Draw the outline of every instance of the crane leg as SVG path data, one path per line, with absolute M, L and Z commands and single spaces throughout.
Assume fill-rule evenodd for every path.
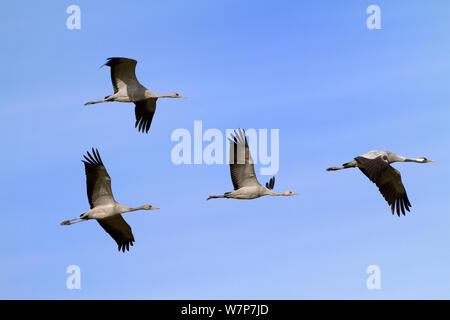
M 110 101 L 109 100 L 103 99 L 104 100 L 95 101 L 91 101 L 84 104 L 85 106 L 93 104 L 101 103 L 106 102 Z
M 62 222 L 60 225 L 70 225 L 81 222 L 85 221 L 88 219 L 80 218 L 74 218 L 76 219 L 67 220 Z M 75 221 L 78 220 L 80 221 Z M 76 222 L 73 222 L 74 221 Z
M 212 195 L 213 196 L 209 196 L 207 199 L 207 200 L 219 198 L 225 198 L 225 196 L 223 195 L 216 196 Z
M 357 167 L 357 163 L 356 161 L 353 161 L 346 163 L 341 166 L 335 167 L 331 167 L 326 169 L 326 171 L 335 171 L 344 169 Z

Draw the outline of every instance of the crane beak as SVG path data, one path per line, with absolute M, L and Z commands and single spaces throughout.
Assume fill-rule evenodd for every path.
M 155 210 L 160 209 L 160 208 L 152 206 L 150 210 Z

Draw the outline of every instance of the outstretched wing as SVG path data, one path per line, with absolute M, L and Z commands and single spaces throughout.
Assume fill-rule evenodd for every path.
M 406 211 L 410 211 L 411 205 L 401 179 L 401 175 L 399 171 L 391 166 L 389 164 L 382 156 L 380 156 L 373 159 L 368 159 L 360 156 L 354 159 L 361 165 L 359 168 L 370 180 L 376 184 L 380 192 L 391 207 L 392 215 L 396 212 L 399 217 L 401 212 L 404 216 Z
M 266 182 L 266 188 L 268 189 L 273 190 L 275 181 L 275 177 L 273 176 L 267 184 Z
M 405 189 L 401 179 L 401 175 L 399 171 L 393 167 L 389 166 L 389 168 L 382 173 L 376 184 L 380 192 L 391 207 L 392 215 L 396 211 L 398 216 L 400 216 L 400 212 L 405 216 L 405 210 L 409 212 L 410 210 L 411 204 L 409 200 Z
M 133 246 L 133 243 L 135 240 L 130 227 L 126 222 L 121 215 L 116 215 L 105 219 L 97 220 L 100 225 L 116 242 L 118 246 L 118 250 L 124 252 L 129 250 L 129 245 Z
M 235 190 L 242 188 L 242 187 L 259 185 L 255 174 L 253 160 L 251 156 L 246 136 L 244 130 L 239 129 L 239 130 L 234 132 L 229 140 L 230 144 L 230 167 L 231 177 L 233 184 Z
M 136 102 L 135 103 L 135 110 L 136 120 L 135 127 L 138 128 L 138 131 L 148 133 L 150 128 L 153 117 L 156 110 L 156 104 L 157 98 L 150 98 Z
M 114 57 L 112 58 L 108 58 L 105 65 L 111 67 L 111 78 L 114 89 L 114 93 L 121 91 L 126 93 L 128 87 L 135 88 L 141 86 L 135 75 L 135 70 L 137 62 L 136 60 L 125 58 L 118 58 Z
M 84 163 L 85 169 L 87 188 L 87 194 L 90 206 L 91 209 L 97 206 L 115 203 L 111 187 L 111 179 L 103 163 L 99 153 L 97 149 L 92 148 L 92 155 L 88 151 L 86 155 L 88 156 L 84 155 L 85 160 L 81 160 Z

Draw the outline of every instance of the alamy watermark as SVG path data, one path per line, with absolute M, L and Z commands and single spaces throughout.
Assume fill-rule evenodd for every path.
M 66 288 L 70 290 L 76 289 L 80 290 L 81 288 L 81 270 L 79 266 L 77 265 L 71 265 L 67 267 L 66 272 L 66 273 L 71 275 L 66 279 Z
M 81 10 L 79 6 L 77 5 L 71 5 L 67 7 L 66 12 L 66 13 L 71 15 L 66 19 L 66 25 L 69 30 L 77 29 L 81 29 Z
M 379 266 L 377 265 L 371 265 L 367 267 L 366 272 L 366 273 L 371 275 L 366 279 L 366 285 L 369 290 L 380 290 L 381 288 L 381 270 Z
M 371 15 L 366 19 L 366 23 L 367 27 L 370 30 L 377 29 L 377 30 L 381 29 L 381 10 L 379 6 L 377 5 L 371 5 L 367 8 L 366 13 Z
M 232 153 L 233 152 L 227 139 L 231 137 L 237 130 L 233 129 L 226 129 L 224 134 L 220 129 L 210 128 L 203 132 L 203 125 L 202 121 L 194 121 L 193 133 L 184 128 L 175 129 L 171 135 L 171 141 L 176 142 L 171 151 L 171 161 L 177 165 L 189 165 L 193 164 L 197 165 L 204 164 L 208 165 L 221 164 L 230 164 L 230 148 Z M 279 154 L 280 150 L 279 143 L 279 129 L 246 129 L 245 132 L 253 164 L 260 164 L 260 175 L 275 175 L 279 169 Z M 244 163 L 244 157 L 238 156 L 238 163 Z M 245 154 L 238 149 L 238 155 Z M 208 144 L 204 145 L 205 141 Z

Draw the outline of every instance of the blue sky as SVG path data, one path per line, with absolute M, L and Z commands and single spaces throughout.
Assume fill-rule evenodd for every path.
M 0 11 L 2 48 L 0 52 L 2 81 L 0 187 L 2 197 L 0 298 L 9 299 L 373 299 L 450 298 L 449 215 L 448 193 L 450 145 L 449 116 L 450 29 L 448 1 L 333 1 L 231 1 L 90 1 L 4 2 Z M 275 128 L 280 130 L 280 166 L 275 187 L 276 191 L 293 190 L 301 195 L 287 198 L 268 197 L 250 201 L 224 200 L 206 201 L 206 196 L 232 190 L 227 165 L 176 166 L 170 161 L 171 133 L 178 128 L 193 130 L 194 120 L 202 120 L 204 128 Z M 163 208 L 155 212 L 138 212 L 125 216 L 137 240 L 128 254 L 117 253 L 115 242 L 93 221 L 62 228 L 59 223 L 89 210 L 81 155 L 93 146 L 98 147 L 109 172 L 116 200 L 131 207 L 147 203 Z M 150 133 L 142 136 L 134 127 L 133 104 L 114 103 L 83 107 L 83 103 L 112 93 L 108 68 L 98 68 L 108 57 L 123 56 L 138 59 L 137 74 L 143 84 L 158 93 L 179 92 L 189 98 L 160 100 Z M 427 157 L 437 161 L 432 164 L 398 164 L 413 208 L 407 217 L 395 218 L 377 189 L 359 170 L 324 172 L 327 167 L 350 161 L 356 156 L 375 149 L 389 150 L 408 157 Z M 81 290 L 66 289 L 66 267 L 77 264 L 81 269 Z M 67 7 L 73 3 L 81 7 L 81 30 L 66 29 Z M 382 30 L 368 30 L 366 8 L 372 4 L 380 5 Z M 381 267 L 381 290 L 366 289 L 367 267 L 374 264 Z

